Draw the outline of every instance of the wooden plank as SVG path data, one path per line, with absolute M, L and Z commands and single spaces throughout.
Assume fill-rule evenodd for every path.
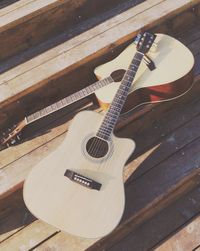
M 0 3 L 0 9 L 7 7 L 7 6 L 12 4 L 16 2 L 17 1 L 19 0 L 1 0 Z
M 0 169 L 1 169 L 14 161 L 18 159 L 37 148 L 43 145 L 52 139 L 66 132 L 70 123 L 72 118 L 80 111 L 85 109 L 94 108 L 92 103 L 87 99 L 85 99 L 63 110 L 58 113 L 53 114 L 45 119 L 45 121 L 40 121 L 44 123 L 35 123 L 24 130 L 24 135 L 29 134 L 29 140 L 23 142 L 23 136 L 22 139 L 22 143 L 13 147 L 7 148 L 0 152 Z M 31 139 L 30 134 L 35 134 L 35 139 Z M 40 131 L 41 137 L 36 137 L 39 136 L 38 130 Z M 43 130 L 46 133 L 42 133 Z
M 16 161 L 16 162 L 12 163 L 6 167 L 8 176 L 10 181 L 8 185 L 10 185 L 10 189 L 14 190 L 20 187 L 21 187 L 24 178 L 27 174 L 29 168 L 33 168 L 32 167 L 41 157 L 38 156 L 44 156 L 45 154 L 49 154 L 49 152 L 51 152 L 52 147 L 56 147 L 59 142 L 55 142 L 57 140 L 54 140 L 55 146 L 50 141 L 47 145 L 43 145 L 33 152 L 31 152 L 28 156 L 26 155 Z M 194 108 L 194 113 L 188 113 L 188 116 L 186 116 L 186 120 L 182 120 L 180 119 L 179 123 L 176 115 L 176 119 L 177 123 L 176 126 L 180 128 L 180 122 L 184 123 L 186 123 L 186 121 L 191 120 L 192 115 L 193 116 L 197 116 L 196 115 L 199 110 L 197 105 L 195 110 Z M 144 158 L 143 156 L 140 161 L 132 163 L 133 167 L 132 170 L 130 167 L 129 172 L 126 172 L 126 174 L 131 174 L 134 169 L 135 165 L 138 165 L 143 162 Z M 2 180 L 2 186 L 6 184 L 6 180 Z M 20 175 L 22 175 L 23 176 L 21 180 L 20 179 Z M 126 175 L 125 179 L 127 179 L 129 175 Z M 180 111 L 177 111 L 178 114 L 180 114 Z M 16 186 L 15 186 L 11 183 L 13 182 Z M 19 152 L 22 152 L 22 155 L 25 154 L 21 151 Z M 189 118 L 189 114 L 191 114 L 191 118 L 190 116 Z M 165 124 L 166 122 L 167 121 L 162 122 Z M 35 145 L 32 143 L 31 141 L 31 145 Z M 16 173 L 19 171 L 19 174 Z M 60 237 L 57 238 L 60 240 Z M 193 104 L 192 107 L 194 107 Z M 175 115 L 171 116 L 174 117 L 174 116 Z M 61 136 L 64 137 L 64 135 Z M 12 154 L 9 155 L 12 156 Z M 31 161 L 28 160 L 31 159 Z M 11 192 L 11 191 L 12 190 L 8 191 Z M 190 109 L 189 107 L 188 110 Z
M 62 141 L 65 136 L 64 133 L 68 129 L 68 124 L 63 124 L 66 118 L 65 117 L 57 122 L 61 125 L 52 129 L 51 133 L 46 134 L 31 140 L 25 142 L 13 148 L 9 148 L 1 152 L 0 153 L 0 160 L 2 172 L 1 177 L 2 175 L 1 190 L 1 196 L 6 196 L 7 194 L 20 187 L 30 169 L 35 164 L 42 158 L 48 154 L 56 148 L 58 144 Z M 145 118 L 134 122 L 134 124 L 129 129 L 126 127 L 120 136 L 133 137 L 133 133 L 137 131 L 137 128 L 142 128 L 141 125 L 146 124 L 150 125 L 160 113 L 160 116 L 166 108 L 161 106 L 160 112 L 155 109 L 155 113 L 149 113 L 149 116 L 143 117 Z M 139 144 L 139 140 L 136 139 L 138 144 L 137 151 L 135 157 L 140 152 L 142 153 L 149 143 L 149 147 L 158 140 L 163 133 L 162 131 L 154 130 L 154 137 L 150 138 L 143 144 L 143 149 L 141 144 Z M 171 126 L 169 130 L 173 130 L 183 124 L 190 120 L 199 113 L 199 104 L 197 104 L 195 109 L 192 104 L 193 109 L 193 113 L 189 112 L 183 121 L 180 114 L 180 119 L 176 121 L 175 127 Z M 149 151 L 141 156 L 137 163 L 138 165 L 155 149 L 151 147 Z M 125 173 L 125 177 L 128 177 L 135 170 L 135 166 L 130 165 Z M 141 133 L 144 134 L 144 130 L 140 130 L 137 134 Z M 166 125 L 166 120 L 164 120 L 162 125 Z M 164 126 L 164 130 L 167 130 L 168 126 Z M 67 116 L 68 120 L 72 115 L 72 114 Z M 127 132 L 131 132 L 131 135 L 128 135 Z M 41 128 L 36 128 L 36 130 L 41 130 Z M 148 129 L 146 137 L 148 139 Z M 9 176 L 9 182 L 7 181 Z M 178 105 L 176 103 L 176 108 Z M 144 167 L 143 171 L 146 169 Z M 190 98 L 193 99 L 193 96 Z M 168 129 L 168 133 L 170 132 Z M 44 144 L 48 143 L 48 145 Z M 27 160 L 31 159 L 31 161 Z
M 75 240 L 74 239 L 76 237 L 68 237 L 68 235 L 66 235 L 62 233 L 62 234 L 57 235 L 51 239 L 46 243 L 45 243 L 37 248 L 36 250 L 44 250 L 43 248 L 59 247 L 66 248 L 66 250 L 76 250 L 76 249 L 72 249 L 76 247 L 77 248 L 77 246 L 74 247 L 73 244 Z M 81 251 L 82 250 L 84 249 L 91 244 L 91 242 L 88 243 L 88 240 L 84 241 L 83 239 L 80 240 L 79 239 L 77 243 L 76 241 L 76 246 L 78 242 L 78 249 L 79 247 Z M 80 242 L 80 244 L 79 245 L 79 240 Z M 72 242 L 72 247 L 71 245 Z M 139 196 L 138 198 L 140 198 Z
M 200 238 L 199 240 L 200 232 L 200 227 L 199 229 L 200 221 L 200 217 L 198 217 L 186 226 L 172 237 L 167 241 L 165 242 L 160 246 L 155 249 L 155 251 L 174 251 L 172 250 L 181 251 L 186 251 L 195 249 L 196 247 L 200 245 Z
M 190 93 L 182 97 L 184 102 L 182 103 L 180 98 L 169 103 L 163 103 L 159 105 L 161 106 L 155 108 L 150 114 L 146 114 L 146 123 L 142 118 L 138 123 L 128 124 L 125 128 L 122 128 L 122 132 L 118 132 L 119 136 L 124 136 L 128 138 L 133 138 L 136 142 L 137 148 L 133 154 L 132 159 L 136 159 L 139 155 L 141 164 L 145 159 L 149 158 L 149 163 L 143 163 L 141 168 L 135 171 L 135 172 L 131 179 L 132 180 L 136 179 L 152 168 L 156 164 L 162 161 L 169 156 L 176 150 L 181 149 L 185 145 L 194 139 L 198 136 L 198 131 L 196 130 L 190 132 L 190 136 L 184 134 L 184 130 L 187 128 L 194 128 L 198 125 L 199 115 L 199 109 L 200 103 L 198 99 L 194 100 L 194 102 L 189 103 Z M 160 149 L 157 152 L 157 156 L 155 156 L 155 149 Z M 148 123 L 153 119 L 152 124 Z M 131 169 L 127 167 L 129 173 Z M 151 159 L 152 151 L 154 154 Z M 140 156 L 142 152 L 142 157 Z M 173 119 L 176 118 L 176 121 Z M 164 111 L 164 115 L 162 114 Z M 126 176 L 126 169 L 125 174 Z
M 71 24 L 75 24 L 86 19 L 91 16 L 94 16 L 97 12 L 101 12 L 114 5 L 118 4 L 122 0 L 101 1 L 101 5 L 98 1 L 92 1 L 78 0 L 74 1 L 70 0 L 49 0 L 39 1 L 41 0 L 31 1 L 21 0 L 19 2 L 0 11 L 0 29 L 1 47 L 3 50 L 0 55 L 0 59 L 2 60 L 15 54 L 31 47 L 45 40 L 46 39 L 66 30 Z M 11 47 L 11 40 L 16 45 Z M 42 29 L 44 25 L 46 29 Z
M 196 12 L 199 18 L 200 16 L 200 5 L 197 9 L 197 12 Z
M 55 228 L 38 220 L 37 220 L 32 223 L 24 228 L 20 231 L 14 234 L 9 238 L 1 243 L 0 247 L 2 251 L 19 250 L 27 251 L 38 245 L 39 243 L 50 236 L 52 236 L 58 232 L 59 231 Z
M 81 251 L 86 250 L 87 247 L 91 246 L 91 244 L 95 242 L 95 239 L 85 239 L 73 236 L 71 236 L 65 233 L 61 232 L 48 240 L 48 241 L 43 243 L 34 249 L 34 251 L 52 250 L 56 250 L 75 251 Z
M 0 10 L 0 16 L 5 15 L 8 13 L 13 11 L 21 7 L 22 6 L 23 6 L 33 1 L 34 0 L 19 0 L 14 3 L 5 7 Z
M 63 121 L 67 121 L 70 118 L 76 114 L 74 112 L 64 117 L 60 120 L 61 125 L 57 127 L 52 129 L 49 133 L 43 135 L 35 140 L 31 140 L 27 141 L 22 144 L 16 146 L 14 152 L 11 147 L 7 149 L 1 153 L 3 158 L 0 161 L 1 165 L 0 178 L 1 179 L 0 190 L 1 197 L 7 196 L 10 193 L 22 187 L 24 181 L 24 177 L 26 177 L 31 168 L 43 158 L 49 154 L 56 149 L 59 144 L 61 143 L 65 136 L 68 127 L 68 123 L 63 124 Z
M 89 31 L 92 35 L 94 30 L 98 35 L 100 30 L 101 35 L 98 39 L 98 43 L 96 42 L 97 38 L 95 36 L 77 46 L 65 51 L 64 53 L 53 58 L 47 62 L 38 66 L 27 72 L 12 79 L 6 81 L 6 86 L 9 91 L 6 91 L 8 95 L 1 98 L 2 106 L 9 99 L 13 101 L 25 94 L 47 84 L 51 80 L 56 81 L 64 75 L 76 67 L 84 64 L 90 60 L 93 60 L 103 54 L 104 54 L 110 50 L 110 43 L 115 47 L 129 40 L 141 29 L 145 29 L 153 27 L 156 23 L 161 22 L 188 8 L 190 8 L 200 2 L 199 0 L 192 1 L 182 0 L 176 3 L 171 0 L 165 0 L 154 6 L 149 8 L 145 11 L 135 15 L 135 11 L 131 18 L 118 24 L 113 27 L 107 24 L 111 21 L 109 20 L 102 24 L 106 30 L 102 32 L 100 25 Z M 77 44 L 77 37 L 68 42 L 70 43 Z M 87 32 L 80 35 L 88 38 Z M 119 17 L 115 17 L 111 23 L 113 24 Z M 89 48 L 86 50 L 83 48 Z
M 156 204 L 163 207 L 169 203 L 165 201 L 170 199 L 170 203 L 172 199 L 170 197 L 175 195 L 179 197 L 181 192 L 183 194 L 183 186 L 185 191 L 186 187 L 189 183 L 188 180 L 181 184 L 182 189 L 176 195 L 175 191 L 175 189 L 177 193 L 177 182 L 174 188 L 172 185 L 172 180 L 178 182 L 177 177 L 173 168 L 175 168 L 174 161 L 180 158 L 176 155 L 171 159 L 170 164 L 168 163 L 163 164 L 163 168 L 159 164 L 155 169 L 151 175 L 146 174 L 142 178 L 135 181 L 130 189 L 130 186 L 126 187 L 126 199 L 127 197 L 125 212 L 120 226 L 112 233 L 108 236 L 97 242 L 94 239 L 94 243 L 91 247 L 92 241 L 88 245 L 87 241 L 79 244 L 78 246 L 78 250 L 85 250 L 87 247 L 87 250 L 108 250 L 116 242 L 117 242 L 127 234 L 134 228 L 142 223 L 142 218 L 144 221 L 144 214 L 146 219 L 147 215 L 152 218 L 152 213 L 154 214 L 158 212 L 158 208 L 156 208 Z M 44 250 L 50 248 L 54 245 L 58 248 L 59 247 L 66 248 L 67 251 L 69 247 L 64 234 L 58 233 L 58 234 L 38 247 L 37 250 Z M 173 165 L 171 175 L 165 171 L 169 165 Z M 189 189 L 197 184 L 197 179 L 187 188 Z M 176 176 L 175 180 L 172 179 L 172 176 Z M 160 177 L 156 179 L 156 175 L 159 175 Z M 178 173 L 178 177 L 180 174 L 180 169 Z M 155 201 L 152 200 L 155 195 Z M 185 166 L 185 158 L 183 162 Z M 197 175 L 196 171 L 193 175 Z M 183 175 L 180 179 L 183 180 Z M 182 164 L 180 168 L 184 166 Z M 163 175 L 162 179 L 160 175 Z M 171 184 L 167 184 L 169 181 Z M 135 203 L 132 203 L 134 199 Z M 133 219 L 134 223 L 131 223 Z M 127 193 L 129 189 L 129 194 Z M 151 211 L 151 216 L 149 215 Z
M 192 220 L 200 213 L 200 191 L 198 186 L 194 189 L 167 207 L 159 213 L 127 235 L 126 237 L 115 244 L 109 251 L 113 250 L 118 251 L 124 250 L 128 251 L 137 250 L 155 250 L 155 246 L 159 243 L 161 243 L 173 235 L 176 231 L 180 229 L 186 224 Z
M 35 219 L 31 214 L 26 208 L 23 199 L 22 195 L 22 191 L 18 191 L 7 197 L 6 200 L 0 200 L 0 243 L 11 236 L 18 231 L 35 220 Z
M 12 27 L 12 26 L 24 21 L 22 18 L 32 19 L 34 16 L 38 14 L 37 11 L 39 10 L 43 13 L 49 9 L 54 7 L 59 4 L 62 4 L 62 2 L 58 3 L 58 1 L 56 0 L 45 0 L 41 2 L 42 1 L 21 1 L 16 4 L 14 4 L 14 6 L 6 8 L 2 10 L 0 10 L 0 32 L 2 32 L 9 28 L 7 28 L 7 26 Z
M 1 196 L 4 196 L 12 191 L 20 187 L 28 172 L 33 165 L 46 155 L 55 149 L 58 144 L 62 141 L 65 136 L 64 133 L 66 132 L 69 123 L 65 124 L 62 123 L 73 116 L 71 114 L 56 122 L 61 124 L 59 126 L 51 129 L 51 133 L 45 134 L 40 136 L 35 139 L 29 140 L 13 148 L 9 148 L 1 152 L 0 151 L 1 174 L 2 178 L 0 191 Z M 142 123 L 146 125 L 147 123 L 150 128 L 150 122 L 155 121 L 155 117 L 163 113 L 162 105 L 160 111 L 155 109 L 156 112 L 145 117 L 136 123 L 136 122 L 130 126 L 125 128 L 122 133 L 118 133 L 118 135 L 129 137 L 133 137 L 133 133 L 137 131 L 137 128 L 141 127 Z M 155 142 L 158 140 L 163 133 L 163 131 L 154 130 L 154 137 L 148 137 L 148 129 L 146 135 L 146 139 L 148 139 L 143 145 L 138 142 L 140 142 L 139 137 L 136 140 L 138 145 L 137 148 L 136 157 L 139 152 L 143 152 L 147 145 L 151 146 Z M 190 120 L 199 113 L 199 104 L 197 103 L 195 108 L 192 104 L 193 109 L 193 113 L 190 112 L 189 107 L 187 115 L 184 121 L 180 115 L 179 122 L 177 118 L 176 124 L 174 124 L 175 127 L 171 126 L 169 130 L 173 130 L 183 124 Z M 155 149 L 151 147 L 149 151 L 141 156 L 137 163 L 142 163 L 144 158 L 145 158 Z M 134 171 L 135 167 L 130 165 L 125 173 L 125 176 L 129 176 Z M 166 122 L 164 119 L 163 125 L 165 125 L 164 130 L 168 129 Z M 141 132 L 144 136 L 144 127 L 143 130 L 137 133 L 140 135 Z M 174 115 L 170 117 L 172 121 Z M 41 130 L 41 128 L 36 128 L 36 130 Z M 126 134 L 131 131 L 130 135 Z M 31 162 L 27 160 L 31 158 Z M 30 163 L 27 165 L 24 163 Z M 18 165 L 18 168 L 14 167 Z M 7 181 L 9 176 L 9 182 Z M 194 98 L 191 96 L 192 100 Z M 171 123 L 173 126 L 173 121 Z M 144 167 L 143 171 L 146 169 Z M 165 110 L 167 109 L 163 107 Z M 44 144 L 48 143 L 48 145 Z
M 147 1 L 135 7 L 130 10 L 128 10 L 121 14 L 116 17 L 114 17 L 107 21 L 95 27 L 91 30 L 85 32 L 69 40 L 60 45 L 56 46 L 56 47 L 21 65 L 15 68 L 10 70 L 9 73 L 1 74 L 0 78 L 0 82 L 6 82 L 34 68 L 54 58 L 55 58 L 61 54 L 63 54 L 71 49 L 92 38 L 97 36 L 101 33 L 124 21 L 143 12 L 147 9 L 163 1 L 164 0 L 155 0 L 151 1 L 147 0 Z
M 193 150 L 199 145 L 199 141 L 190 145 L 190 150 L 186 146 L 182 151 L 175 154 L 166 161 L 156 166 L 149 172 L 143 175 L 142 178 L 136 180 L 126 186 L 126 206 L 123 218 L 121 224 L 110 235 L 99 241 L 86 250 L 90 251 L 95 250 L 109 249 L 117 242 L 124 238 L 129 233 L 164 208 L 181 196 L 185 192 L 195 186 L 199 178 L 198 174 L 200 170 L 197 163 L 199 160 L 197 155 L 194 156 Z M 191 158 L 194 158 L 194 163 L 190 162 Z M 183 151 L 185 155 L 182 157 Z
M 58 236 L 58 237 L 54 237 L 57 239 L 58 238 L 58 240 L 59 244 L 60 242 L 62 238 L 63 237 Z M 66 245 L 66 242 L 64 241 L 63 240 L 63 244 L 60 245 Z M 132 163 L 132 165 L 135 165 L 135 163 Z M 137 165 L 138 165 L 137 161 L 136 164 Z M 142 196 L 138 196 L 138 198 L 140 197 Z M 54 243 L 54 242 L 55 241 L 51 242 Z M 83 248 L 83 246 L 80 247 Z M 159 166 L 158 169 L 159 171 Z M 193 115 L 194 115 L 194 114 L 193 113 Z M 162 164 L 162 163 L 161 162 L 161 164 Z M 173 172 L 173 174 L 174 174 L 174 173 Z M 157 173 L 157 175 L 158 175 L 158 174 Z M 167 175 L 166 174 L 166 176 L 167 176 Z M 142 179 L 143 179 L 143 178 L 142 177 Z M 141 188 L 141 187 L 140 186 L 140 188 Z M 136 197 L 137 197 L 137 196 L 136 195 Z M 62 235 L 61 234 L 61 236 L 62 236 Z M 64 239 L 65 238 L 63 238 L 63 239 Z M 54 239 L 53 238 L 53 240 L 54 240 Z M 85 246 L 84 247 L 85 249 Z
M 52 245 L 57 245 L 61 242 L 61 244 L 58 245 L 60 245 L 67 245 L 66 242 L 67 244 L 66 239 L 67 238 L 63 235 L 59 236 L 61 235 L 56 236 L 58 235 L 55 236 L 56 240 L 57 240 L 58 238 L 58 243 L 57 242 L 56 243 L 54 237 L 53 240 L 49 243 L 52 243 Z M 85 249 L 85 244 L 86 246 L 85 242 L 83 244 Z M 82 248 L 83 248 L 83 246 L 79 247 Z M 70 247 L 68 244 L 68 248 Z M 82 240 L 81 243 L 83 242 Z M 28 162 L 27 160 L 26 162 Z M 63 242 L 62 240 L 63 238 Z M 89 245 L 88 243 L 87 245 Z
M 179 33 L 178 31 L 177 36 L 180 40 L 181 41 L 188 46 L 190 44 L 194 42 L 200 38 L 200 32 L 198 27 L 199 27 L 197 23 L 196 25 L 195 25 L 187 30 L 188 31 L 181 29 L 181 32 L 179 29 Z M 192 52 L 196 54 L 200 51 L 196 50 L 198 51 L 194 51 Z

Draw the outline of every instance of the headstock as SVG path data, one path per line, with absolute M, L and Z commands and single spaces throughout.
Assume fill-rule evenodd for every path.
M 20 141 L 20 134 L 23 129 L 26 125 L 26 121 L 25 119 L 23 120 L 16 125 L 12 126 L 14 127 L 8 129 L 7 131 L 2 134 L 2 137 L 0 137 L 0 145 L 5 145 L 9 146 L 10 145 L 14 145 L 19 139 Z
M 137 43 L 136 45 L 137 51 L 138 51 L 144 54 L 148 53 L 148 52 L 153 44 L 156 37 L 156 35 L 154 34 L 152 34 L 148 32 L 144 32 L 143 34 L 139 34 L 136 38 Z

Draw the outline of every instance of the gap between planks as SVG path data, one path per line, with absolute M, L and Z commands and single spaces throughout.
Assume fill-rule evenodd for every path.
M 1 180 L 2 180 L 0 188 L 1 197 L 6 195 L 14 190 L 18 189 L 21 185 L 30 169 L 44 157 L 50 153 L 61 143 L 65 136 L 63 133 L 67 131 L 68 124 L 61 124 L 61 125 L 52 129 L 52 132 L 37 138 L 23 143 L 13 148 L 9 148 L 1 153 L 2 158 L 1 159 L 2 166 L 1 173 Z M 140 157 L 140 162 L 139 159 L 131 169 L 130 167 L 126 169 L 129 170 L 129 173 L 134 171 L 136 167 L 142 162 L 144 158 L 147 158 L 151 153 L 151 149 L 149 151 Z M 130 125 L 128 131 L 126 126 L 122 133 L 127 137 L 135 138 L 135 135 L 132 134 L 134 128 L 134 124 Z M 157 141 L 161 136 L 159 130 L 154 130 L 157 137 L 150 140 L 150 147 L 152 146 L 153 142 Z M 174 124 L 175 128 L 169 130 L 173 130 L 178 127 L 183 123 L 187 122 L 180 119 L 179 123 Z M 195 113 L 199 114 L 198 107 L 197 110 L 194 110 L 194 113 L 190 113 L 193 117 Z M 148 147 L 144 144 L 143 151 L 141 147 L 139 152 L 144 151 L 144 147 Z M 6 157 L 10 155 L 10 160 Z M 16 156 L 18 160 L 14 161 Z M 125 176 L 128 175 L 125 170 Z M 147 134 L 148 136 L 148 129 Z M 170 131 L 167 132 L 170 133 Z M 31 159 L 31 161 L 28 160 Z
M 196 187 L 180 198 L 171 204 L 153 217 L 130 233 L 123 239 L 116 243 L 109 251 L 120 251 L 124 250 L 128 251 L 149 250 L 155 250 L 155 246 L 159 246 L 161 242 L 161 244 L 167 239 L 168 239 L 184 226 L 193 220 L 200 212 L 200 190 L 198 185 Z M 175 248 L 174 251 L 178 251 Z
M 105 26 L 102 33 L 97 32 L 97 27 L 95 27 L 95 33 L 101 34 L 100 38 L 96 44 L 96 35 L 91 37 L 92 30 L 81 35 L 81 38 L 87 34 L 87 41 L 85 41 L 79 46 L 75 45 L 74 39 L 68 41 L 68 44 L 72 43 L 73 47 L 68 52 L 67 46 L 62 54 L 35 68 L 30 71 L 26 72 L 21 76 L 16 76 L 12 80 L 8 75 L 8 79 L 4 78 L 1 82 L 1 90 L 3 94 L 0 101 L 4 102 L 18 93 L 20 98 L 24 93 L 25 90 L 33 91 L 43 84 L 43 85 L 52 79 L 58 78 L 71 70 L 78 65 L 86 63 L 90 59 L 98 57 L 101 50 L 105 51 L 108 50 L 108 42 L 106 37 L 109 37 L 109 44 L 112 43 L 120 44 L 126 41 L 135 35 L 139 29 L 146 27 L 150 28 L 157 22 L 168 18 L 178 12 L 188 8 L 200 2 L 199 0 L 193 1 L 188 3 L 188 1 L 184 0 L 179 1 L 178 4 L 171 0 L 167 0 L 145 11 L 146 15 L 145 20 L 143 15 L 138 15 L 123 22 L 112 27 L 112 31 L 110 32 L 111 27 L 107 28 L 108 21 L 98 26 L 98 27 Z M 75 39 L 79 43 L 79 35 Z M 155 16 L 155 13 L 160 13 Z M 20 86 L 18 82 L 20 79 Z M 89 48 L 86 50 L 83 48 Z M 34 75 L 34 78 L 30 77 Z M 82 52 L 80 56 L 80 51 Z
M 200 215 L 198 215 L 192 222 L 188 224 L 181 230 L 168 240 L 155 249 L 155 251 L 174 251 L 172 250 L 180 251 L 184 251 L 193 250 L 198 246 L 200 245 L 200 237 L 199 239 L 200 233 Z
M 58 237 L 59 239 L 61 238 L 59 237 Z M 180 149 L 179 148 L 179 150 L 180 150 Z M 61 234 L 61 236 L 62 236 L 62 235 Z

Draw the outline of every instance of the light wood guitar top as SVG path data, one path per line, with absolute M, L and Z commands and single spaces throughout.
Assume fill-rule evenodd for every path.
M 131 92 L 133 92 L 138 89 L 146 88 L 154 86 L 164 85 L 175 81 L 181 78 L 190 72 L 193 67 L 194 63 L 194 58 L 192 54 L 188 48 L 176 39 L 164 34 L 156 34 L 157 36 L 155 41 L 156 45 L 152 47 L 150 51 L 148 52 L 148 56 L 155 62 L 156 70 L 150 71 L 143 60 L 132 85 Z M 113 72 L 120 69 L 127 69 L 136 50 L 136 45 L 132 43 L 117 57 L 113 60 L 98 67 L 94 71 L 96 76 L 100 79 L 102 79 L 109 75 Z M 120 83 L 112 83 L 94 92 L 101 103 L 107 104 L 111 103 Z

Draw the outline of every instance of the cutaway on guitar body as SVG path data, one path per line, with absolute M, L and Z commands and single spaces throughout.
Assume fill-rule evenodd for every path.
M 131 88 L 130 92 L 123 109 L 121 113 L 126 113 L 142 104 L 166 101 L 179 97 L 188 91 L 192 85 L 193 74 L 194 58 L 192 54 L 188 48 L 176 39 L 164 34 L 157 34 L 155 41 L 156 46 L 152 47 L 147 55 L 154 63 L 156 68 L 152 71 L 146 66 L 145 60 L 143 60 Z M 136 50 L 136 45 L 132 43 L 117 57 L 115 59 L 96 68 L 94 72 L 99 79 L 102 79 L 116 71 L 116 69 L 120 70 L 127 69 L 133 54 Z M 104 109 L 108 109 L 119 86 L 121 82 L 115 82 L 96 91 L 95 93 L 100 105 Z
M 134 142 L 130 139 L 118 138 L 112 134 L 111 138 L 112 142 L 112 150 L 108 152 L 109 158 L 102 157 L 98 158 L 94 156 L 90 158 L 85 155 L 83 148 L 85 145 L 86 139 L 90 138 L 91 132 L 96 132 L 104 117 L 96 112 L 84 111 L 75 116 L 69 130 L 66 138 L 56 151 L 41 161 L 38 165 L 33 168 L 24 184 L 24 199 L 26 204 L 29 209 L 37 218 L 41 219 L 54 226 L 69 233 L 88 238 L 94 238 L 101 237 L 111 232 L 118 224 L 123 214 L 125 202 L 123 178 L 123 168 L 130 155 L 134 150 L 135 146 Z M 99 148 L 98 141 L 93 146 L 93 151 L 97 152 Z M 85 182 L 89 182 L 90 190 Z

